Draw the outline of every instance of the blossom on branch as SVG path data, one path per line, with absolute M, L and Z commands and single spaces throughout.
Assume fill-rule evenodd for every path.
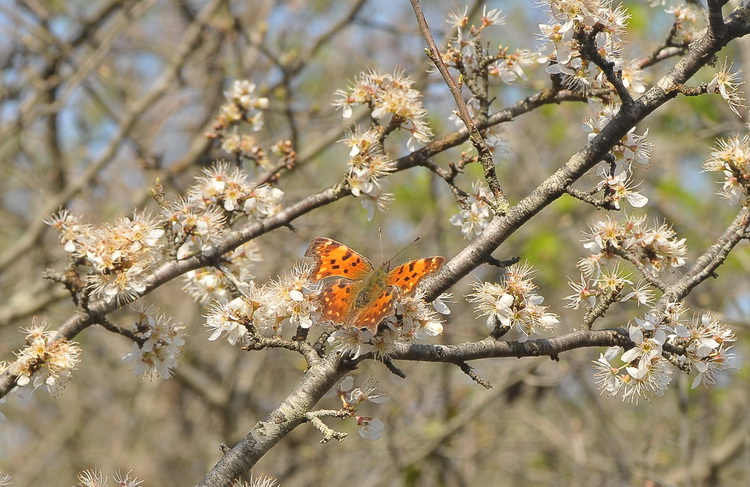
M 144 213 L 135 213 L 133 218 L 121 217 L 113 224 L 108 223 L 100 226 L 81 225 L 77 217 L 73 217 L 67 210 L 63 210 L 45 222 L 58 229 L 61 234 L 61 241 L 70 254 L 84 264 L 91 266 L 92 270 L 87 277 L 89 286 L 93 293 L 109 302 L 131 301 L 146 289 L 145 279 L 156 266 L 160 257 L 163 246 L 162 238 L 165 232 L 160 226 L 159 221 Z
M 479 236 L 489 223 L 494 215 L 490 202 L 494 200 L 488 187 L 484 185 L 479 181 L 475 181 L 472 185 L 473 191 L 462 205 L 463 209 L 457 214 L 451 216 L 450 223 L 461 228 L 462 233 L 466 239 L 472 240 Z
M 368 220 L 373 221 L 375 209 L 385 210 L 393 195 L 381 191 L 380 179 L 396 169 L 395 162 L 388 158 L 383 151 L 375 130 L 370 129 L 366 131 L 355 130 L 343 141 L 351 147 L 346 179 L 352 193 L 356 197 L 362 198 L 362 206 L 368 210 Z
M 514 264 L 506 269 L 506 273 L 499 283 L 479 282 L 472 285 L 474 292 L 468 295 L 468 302 L 476 303 L 475 308 L 478 315 L 487 317 L 486 324 L 491 333 L 498 326 L 515 330 L 520 333 L 519 342 L 525 342 L 533 335 L 543 332 L 554 330 L 559 322 L 557 315 L 547 312 L 547 307 L 542 305 L 544 298 L 534 293 L 537 288 L 531 279 L 533 269 L 527 265 Z
M 746 199 L 750 188 L 750 136 L 746 135 L 742 136 L 736 135 L 730 138 L 719 138 L 710 158 L 701 165 L 707 171 L 721 171 L 724 176 L 723 186 L 719 194 L 731 203 L 735 204 Z
M 744 82 L 741 78 L 742 69 L 735 72 L 731 72 L 732 64 L 727 65 L 728 61 L 725 59 L 719 70 L 714 77 L 708 84 L 707 89 L 708 93 L 719 93 L 729 106 L 732 111 L 739 116 L 741 116 L 739 110 L 743 108 L 747 109 L 744 103 L 746 101 L 743 96 L 743 92 L 738 89 Z
M 685 265 L 685 257 L 686 252 L 685 239 L 677 239 L 676 232 L 666 222 L 653 227 L 644 226 L 645 217 L 628 217 L 626 224 L 621 224 L 611 216 L 607 215 L 604 219 L 591 223 L 589 232 L 585 234 L 583 246 L 591 252 L 592 256 L 579 263 L 579 267 L 587 276 L 598 275 L 601 271 L 601 261 L 611 260 L 619 252 L 624 252 L 640 263 L 658 273 L 662 272 L 669 267 L 680 267 Z
M 433 134 L 426 121 L 427 113 L 421 102 L 422 94 L 412 88 L 414 81 L 409 77 L 398 71 L 391 74 L 382 74 L 373 70 L 366 73 L 361 73 L 348 90 L 337 90 L 336 94 L 339 98 L 333 103 L 335 107 L 342 108 L 343 118 L 350 118 L 352 114 L 352 106 L 367 105 L 371 111 L 371 117 L 382 125 L 389 125 L 406 130 L 411 134 L 408 144 L 410 151 L 415 149 L 414 142 L 425 144 L 431 140 Z
M 662 395 L 671 381 L 677 365 L 684 370 L 698 372 L 692 384 L 693 389 L 701 384 L 711 385 L 720 371 L 733 367 L 733 354 L 729 352 L 736 338 L 729 328 L 707 312 L 687 323 L 679 317 L 681 306 L 674 306 L 670 314 L 648 313 L 629 327 L 629 338 L 634 345 L 627 350 L 617 347 L 611 347 L 594 362 L 596 383 L 599 391 L 613 396 L 621 395 L 624 401 L 636 402 L 640 399 Z M 672 350 L 684 350 L 683 353 L 666 352 L 667 346 Z M 618 357 L 620 365 L 612 365 Z
M 80 360 L 80 348 L 77 343 L 69 341 L 54 330 L 49 330 L 49 326 L 45 319 L 35 317 L 29 327 L 21 330 L 26 334 L 26 347 L 15 353 L 16 359 L 12 363 L 0 362 L 0 373 L 9 373 L 17 376 L 16 383 L 16 392 L 21 393 L 29 385 L 33 390 L 42 387 L 52 394 L 57 394 L 62 390 L 70 379 Z
M 185 342 L 185 326 L 179 322 L 174 322 L 172 318 L 166 314 L 162 313 L 154 306 L 145 306 L 141 302 L 134 308 L 138 315 L 138 319 L 134 325 L 134 334 L 144 341 L 140 343 L 133 343 L 130 353 L 122 358 L 123 362 L 133 364 L 133 374 L 153 379 L 158 378 L 166 379 L 171 377 L 172 371 L 178 364 L 178 359 Z

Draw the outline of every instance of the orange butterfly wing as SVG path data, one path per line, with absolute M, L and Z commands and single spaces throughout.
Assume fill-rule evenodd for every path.
M 399 287 L 404 295 L 411 292 L 421 280 L 426 275 L 439 269 L 445 261 L 445 257 L 428 257 L 421 259 L 410 261 L 397 267 L 390 272 L 386 279 L 386 285 Z
M 360 282 L 372 273 L 374 269 L 368 259 L 345 245 L 330 238 L 319 237 L 312 240 L 304 255 L 313 258 L 315 262 L 311 275 L 311 280 L 316 281 L 335 276 L 340 278 L 325 283 L 319 294 L 319 299 L 323 306 L 321 319 L 339 324 L 349 324 L 352 320 L 352 312 L 355 308 L 355 302 L 362 286 Z
M 366 327 L 370 329 L 374 334 L 379 323 L 386 317 L 392 313 L 395 303 L 395 299 L 398 294 L 398 290 L 392 287 L 388 287 L 385 291 L 381 292 L 379 296 L 367 307 L 360 310 L 359 313 L 352 317 L 351 323 L 361 328 Z
M 330 321 L 340 324 L 347 324 L 350 320 L 349 315 L 358 294 L 355 290 L 355 285 L 351 282 L 345 279 L 337 279 L 330 282 L 325 283 L 319 294 L 319 299 L 323 306 L 321 319 L 324 321 Z
M 347 246 L 329 238 L 320 237 L 313 239 L 305 253 L 306 257 L 312 257 L 315 261 L 315 266 L 312 272 L 312 280 L 317 281 L 332 276 L 344 277 L 353 280 L 363 279 L 374 270 L 372 264 L 363 256 Z
M 442 257 L 429 257 L 408 262 L 397 267 L 387 274 L 385 281 L 386 289 L 380 293 L 378 297 L 370 303 L 368 307 L 360 311 L 352 321 L 359 326 L 365 326 L 372 330 L 376 329 L 377 325 L 385 318 L 392 313 L 396 298 L 401 295 L 409 294 L 416 286 L 424 276 L 438 269 L 446 259 Z
M 378 323 L 392 313 L 397 295 L 410 293 L 424 276 L 438 269 L 446 260 L 442 257 L 430 257 L 411 261 L 397 267 L 388 273 L 382 268 L 375 270 L 369 260 L 347 246 L 329 238 L 320 237 L 313 239 L 304 255 L 314 259 L 315 264 L 310 277 L 314 282 L 330 277 L 339 278 L 325 283 L 320 292 L 319 299 L 323 306 L 322 320 L 344 325 L 366 327 L 375 332 Z

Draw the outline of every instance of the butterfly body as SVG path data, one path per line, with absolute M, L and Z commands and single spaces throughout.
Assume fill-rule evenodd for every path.
M 380 295 L 387 288 L 384 284 L 384 279 L 386 275 L 385 269 L 382 267 L 370 273 L 361 283 L 355 283 L 351 284 L 356 297 L 354 303 L 354 308 L 365 308 L 372 303 L 373 299 Z
M 312 241 L 305 254 L 316 261 L 312 273 L 312 280 L 316 281 L 336 277 L 324 283 L 320 295 L 320 302 L 322 306 L 322 319 L 337 324 L 369 329 L 374 332 L 381 320 L 393 313 L 396 300 L 399 296 L 411 293 L 424 276 L 438 269 L 444 261 L 444 257 L 429 257 L 408 262 L 390 271 L 387 263 L 379 268 L 374 268 L 368 259 L 345 245 L 328 238 L 320 237 Z

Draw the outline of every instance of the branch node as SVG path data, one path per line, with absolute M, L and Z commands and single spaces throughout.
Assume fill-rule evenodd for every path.
M 307 421 L 322 433 L 323 437 L 320 441 L 321 444 L 325 444 L 334 439 L 340 442 L 344 440 L 348 435 L 348 434 L 341 432 L 336 431 L 329 427 L 324 422 L 314 415 L 310 413 L 307 413 L 306 416 Z
M 463 361 L 455 362 L 453 363 L 457 366 L 468 376 L 477 383 L 486 389 L 491 389 L 492 387 L 490 382 L 480 377 L 469 364 Z
M 487 264 L 500 268 L 506 268 L 520 261 L 520 257 L 516 256 L 509 259 L 500 260 L 490 256 L 486 260 Z
M 397 367 L 389 357 L 385 356 L 382 359 L 383 364 L 387 367 L 390 372 L 399 377 L 406 380 L 406 374 Z

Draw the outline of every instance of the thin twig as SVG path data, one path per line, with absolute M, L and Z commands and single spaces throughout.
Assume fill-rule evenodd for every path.
M 398 368 L 389 357 L 385 356 L 382 359 L 383 364 L 387 367 L 390 372 L 399 377 L 403 379 L 407 379 L 405 373 Z
M 492 152 L 485 142 L 470 113 L 467 105 L 462 96 L 460 89 L 450 74 L 443 60 L 438 47 L 433 38 L 421 7 L 419 0 L 410 0 L 421 32 L 428 46 L 426 52 L 444 79 L 455 101 L 461 119 L 467 127 L 470 141 L 477 151 L 484 170 L 486 180 L 490 189 L 498 202 L 505 202 L 504 194 L 497 178 Z
M 461 370 L 463 372 L 473 380 L 486 389 L 491 389 L 492 387 L 490 382 L 480 377 L 468 363 L 461 361 L 455 363 Z

